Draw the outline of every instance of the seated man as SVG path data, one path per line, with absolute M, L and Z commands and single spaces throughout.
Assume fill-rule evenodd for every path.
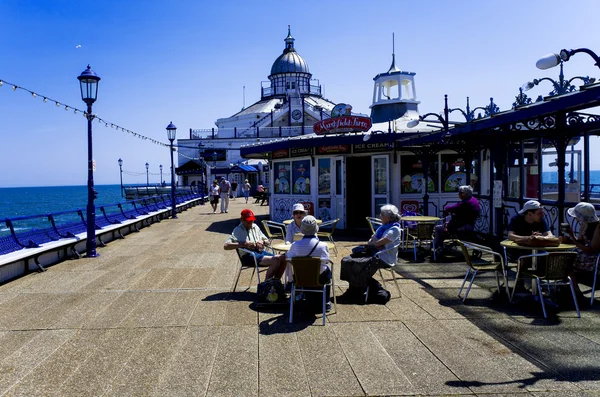
M 529 240 L 533 235 L 544 236 L 552 236 L 552 234 L 543 218 L 543 210 L 540 203 L 534 200 L 530 200 L 525 203 L 522 210 L 510 220 L 508 227 L 508 239 L 517 242 L 517 243 Z
M 460 186 L 458 190 L 458 196 L 461 201 L 453 205 L 447 206 L 444 211 L 444 215 L 449 214 L 451 218 L 447 225 L 437 225 L 435 229 L 435 246 L 439 248 L 443 248 L 443 241 L 451 235 L 456 235 L 458 238 L 463 237 L 474 230 L 475 222 L 480 213 L 480 206 L 478 200 L 472 196 L 473 192 L 471 186 Z
M 224 245 L 224 250 L 231 250 L 240 248 L 244 248 L 254 252 L 250 254 L 246 253 L 240 258 L 244 266 L 254 266 L 254 261 L 251 256 L 255 257 L 259 265 L 268 267 L 265 278 L 268 279 L 274 277 L 281 278 L 285 270 L 286 264 L 285 255 L 279 255 L 275 256 L 269 252 L 265 252 L 264 249 L 268 244 L 268 239 L 254 222 L 256 219 L 253 212 L 249 209 L 245 209 L 241 211 L 241 222 L 233 231 L 231 235 L 226 241 Z
M 303 238 L 293 243 L 286 255 L 287 260 L 291 262 L 291 259 L 295 257 L 318 257 L 322 259 L 321 270 L 319 280 L 320 284 L 325 284 L 331 279 L 332 275 L 331 271 L 327 265 L 329 258 L 329 251 L 326 243 L 320 241 L 316 235 L 318 231 L 317 221 L 314 217 L 309 215 L 304 217 L 301 222 L 301 233 L 304 234 Z M 330 287 L 327 285 L 326 292 L 327 311 L 330 309 Z M 316 300 L 314 307 L 320 307 L 319 300 Z M 316 294 L 311 294 L 317 296 Z

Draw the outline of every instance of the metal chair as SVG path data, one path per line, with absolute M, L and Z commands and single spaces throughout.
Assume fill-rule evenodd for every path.
M 436 260 L 435 243 L 433 235 L 435 225 L 434 223 L 430 223 L 418 222 L 414 230 L 409 229 L 407 234 L 407 238 L 412 238 L 413 242 L 414 260 L 415 262 L 417 259 L 417 243 L 420 247 L 421 243 L 429 243 L 431 246 L 431 251 L 432 251 L 434 260 Z
M 592 306 L 594 302 L 595 287 L 596 287 L 597 276 L 600 259 L 600 255 L 599 255 L 596 260 L 595 269 L 593 278 L 593 282 L 592 286 L 590 302 L 590 306 Z
M 381 269 L 386 270 L 392 273 L 393 280 L 397 289 L 399 299 L 402 295 L 401 290 L 400 290 L 398 282 L 397 283 L 396 273 L 393 268 L 395 264 L 391 266 L 384 268 L 379 268 L 378 271 L 380 276 L 382 280 L 383 286 L 385 289 L 385 277 L 384 279 Z M 383 250 L 377 252 L 373 257 L 379 258 L 383 253 L 387 252 L 391 252 L 395 251 L 396 259 L 397 257 L 398 248 L 401 246 L 402 236 L 399 241 L 396 242 L 393 247 Z M 369 286 L 367 286 L 365 297 L 365 302 L 367 302 L 369 293 Z
M 280 239 L 285 241 L 285 233 L 286 235 L 285 229 L 286 229 L 284 224 L 269 220 L 262 220 L 262 224 L 265 231 L 265 233 L 269 240 L 269 245 L 272 245 L 272 241 L 275 239 Z
M 507 295 L 509 294 L 509 290 L 505 270 L 503 255 L 493 251 L 490 247 L 483 246 L 475 243 L 465 242 L 458 240 L 457 244 L 461 247 L 466 263 L 468 267 L 457 297 L 461 298 L 461 294 L 467 279 L 471 276 L 469 285 L 462 300 L 463 304 L 465 302 L 472 286 L 476 275 L 485 272 L 493 272 L 494 271 L 499 293 L 501 288 L 498 273 L 503 275 Z M 477 260 L 475 263 L 468 249 L 491 255 L 492 255 L 492 260 Z
M 289 324 L 293 322 L 293 314 L 296 292 L 322 292 L 322 324 L 325 325 L 327 313 L 326 310 L 326 289 L 329 285 L 333 296 L 334 306 L 334 310 L 330 314 L 334 314 L 336 310 L 335 279 L 333 275 L 333 262 L 328 260 L 331 270 L 332 276 L 329 282 L 323 285 L 319 282 L 322 259 L 318 257 L 293 257 L 291 261 L 294 276 L 293 279 L 290 300 Z
M 317 233 L 317 237 L 321 238 L 326 236 L 333 245 L 336 257 L 338 253 L 335 242 L 333 238 L 333 233 L 335 232 L 336 226 L 339 221 L 338 217 L 337 219 L 325 222 L 319 225 L 319 230 Z M 321 230 L 325 228 L 327 230 Z
M 544 318 L 547 318 L 547 314 L 544 300 L 542 292 L 542 287 L 547 286 L 549 291 L 551 286 L 569 285 L 571 290 L 572 295 L 578 317 L 580 317 L 579 307 L 573 283 L 569 275 L 577 256 L 576 252 L 543 252 L 538 254 L 527 255 L 519 257 L 517 274 L 515 282 L 515 287 L 520 275 L 525 278 L 535 279 L 537 283 L 537 290 L 543 310 Z M 535 262 L 535 269 L 531 264 Z
M 235 292 L 243 268 L 252 268 L 253 272 L 251 280 L 256 272 L 257 278 L 257 285 L 260 284 L 260 274 L 259 265 L 254 255 L 251 255 L 253 251 L 250 251 L 244 248 L 237 248 L 236 251 L 239 261 L 239 265 L 232 290 L 232 292 Z M 242 256 L 245 254 L 250 254 L 253 259 L 254 265 L 244 265 L 244 262 L 242 260 Z M 251 281 L 247 289 L 251 288 Z
M 378 218 L 372 217 L 366 217 L 366 219 L 369 225 L 371 231 L 371 235 L 375 233 L 376 228 L 377 228 L 382 225 L 382 221 Z

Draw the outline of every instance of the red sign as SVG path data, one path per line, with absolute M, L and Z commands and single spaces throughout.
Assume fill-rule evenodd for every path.
M 355 116 L 341 116 L 333 118 L 327 119 L 318 122 L 313 125 L 313 130 L 317 135 L 321 135 L 329 133 L 348 132 L 368 131 L 372 125 L 371 119 L 369 117 Z
M 300 202 L 304 207 L 308 215 L 314 216 L 314 206 L 313 202 L 307 201 L 304 201 Z
M 285 158 L 289 157 L 289 149 L 280 149 L 282 150 L 273 151 L 272 154 L 272 158 L 274 159 L 281 158 Z
M 321 146 L 317 147 L 317 154 L 330 154 L 345 153 L 349 153 L 350 151 L 350 146 L 345 144 L 341 144 L 339 145 L 335 145 Z

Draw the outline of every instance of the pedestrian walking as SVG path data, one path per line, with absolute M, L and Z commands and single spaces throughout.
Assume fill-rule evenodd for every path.
M 221 200 L 220 212 L 222 213 L 226 213 L 228 212 L 229 200 L 229 196 L 231 188 L 231 185 L 229 181 L 224 178 L 226 177 L 221 177 L 219 185 L 219 189 Z
M 210 203 L 213 209 L 213 213 L 216 214 L 216 211 L 219 200 L 219 186 L 217 181 L 215 180 L 210 188 L 209 194 L 210 196 Z
M 235 200 L 237 196 L 237 192 L 238 184 L 236 181 L 232 181 L 234 182 L 231 182 L 231 195 L 233 200 Z
M 251 185 L 249 183 L 248 179 L 246 179 L 244 185 L 243 184 L 242 189 L 245 199 L 246 203 L 248 203 L 249 196 L 250 192 Z

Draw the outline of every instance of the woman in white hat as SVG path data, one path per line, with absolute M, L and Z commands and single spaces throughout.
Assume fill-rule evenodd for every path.
M 565 236 L 560 238 L 562 242 L 574 244 L 577 248 L 577 258 L 574 264 L 574 272 L 589 272 L 594 270 L 597 258 L 600 253 L 600 223 L 594 206 L 590 203 L 582 202 L 567 210 L 567 213 L 581 224 L 577 238 L 569 227 L 569 236 Z M 579 290 L 575 277 L 572 277 L 577 292 Z
M 286 242 L 292 243 L 294 240 L 294 235 L 297 233 L 302 233 L 301 227 L 302 221 L 306 215 L 306 211 L 304 207 L 301 203 L 297 203 L 293 205 L 292 212 L 293 220 L 286 228 Z

